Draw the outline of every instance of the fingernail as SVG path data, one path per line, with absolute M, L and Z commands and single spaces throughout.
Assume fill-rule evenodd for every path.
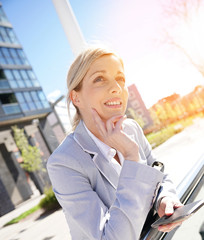
M 173 211 L 166 211 L 165 214 L 167 216 L 171 216 L 173 213 Z
M 162 230 L 162 226 L 159 226 L 158 229 L 158 231 L 161 231 Z

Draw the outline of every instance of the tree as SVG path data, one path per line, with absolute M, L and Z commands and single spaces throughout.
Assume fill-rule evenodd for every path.
M 161 41 L 166 44 L 166 43 L 178 49 L 200 73 L 204 76 L 204 48 L 203 44 L 204 40 L 204 0 L 164 0 L 160 2 L 162 7 L 163 19 L 164 27 L 162 33 Z
M 28 141 L 24 133 L 24 129 L 20 129 L 16 126 L 13 126 L 12 129 L 14 133 L 14 139 L 19 150 L 20 150 L 22 157 L 23 161 L 21 164 L 22 168 L 27 171 L 29 172 L 33 172 L 37 170 L 43 170 L 42 164 L 41 155 L 39 148 L 35 146 L 31 146 L 28 142 Z

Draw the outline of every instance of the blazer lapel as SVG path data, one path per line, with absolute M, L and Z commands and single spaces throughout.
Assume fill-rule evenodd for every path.
M 89 154 L 93 155 L 93 161 L 98 169 L 102 174 L 116 190 L 118 183 L 118 181 L 119 177 L 117 173 L 109 163 L 107 159 L 105 159 L 105 158 L 95 143 L 92 139 L 88 134 L 84 126 L 82 121 L 81 120 L 74 132 L 74 138 L 77 143 L 81 146 L 84 151 L 89 153 Z

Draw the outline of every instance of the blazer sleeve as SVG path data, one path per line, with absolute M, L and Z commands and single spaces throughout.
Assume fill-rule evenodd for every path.
M 164 174 L 155 169 L 146 165 L 127 160 L 124 162 L 119 179 L 118 186 L 116 190 L 116 197 L 112 205 L 108 208 L 93 189 L 91 185 L 88 177 L 79 162 L 75 158 L 71 159 L 69 156 L 58 153 L 51 156 L 47 165 L 48 171 L 55 194 L 65 213 L 68 224 L 71 223 L 77 227 L 74 231 L 80 230 L 83 234 L 83 239 L 96 240 L 122 240 L 126 239 L 131 240 L 138 240 L 147 215 L 153 203 L 152 200 L 159 182 L 161 182 Z M 66 161 L 62 161 L 62 159 L 66 159 Z
M 166 196 L 170 197 L 176 200 L 177 201 L 179 201 L 179 198 L 178 198 L 175 186 L 170 177 L 169 174 L 165 173 L 164 176 L 162 183 L 159 190 L 157 198 L 156 198 L 154 206 L 157 211 L 162 198 Z M 142 151 L 143 151 L 147 160 L 147 164 L 150 166 L 151 166 L 153 162 L 157 160 L 153 154 L 152 152 L 152 148 L 148 141 L 144 135 L 142 128 L 134 121 L 132 120 L 133 123 L 132 123 L 137 130 L 137 135 L 140 147 L 142 147 Z

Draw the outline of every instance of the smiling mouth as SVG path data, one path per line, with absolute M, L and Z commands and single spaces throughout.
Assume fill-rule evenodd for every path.
M 122 102 L 120 101 L 108 101 L 110 102 L 106 102 L 105 105 L 107 106 L 111 106 L 115 107 L 122 106 Z

